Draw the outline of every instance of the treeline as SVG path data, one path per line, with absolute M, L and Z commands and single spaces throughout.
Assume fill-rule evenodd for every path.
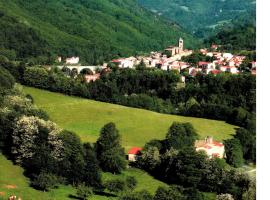
M 169 129 L 165 139 L 163 140 L 153 140 L 147 143 L 144 147 L 141 156 L 136 164 L 136 166 L 141 168 L 147 171 L 155 177 L 171 185 L 176 185 L 182 187 L 182 191 L 187 189 L 193 191 L 193 199 L 203 199 L 201 196 L 200 191 L 207 192 L 214 192 L 218 194 L 231 194 L 234 199 L 245 199 L 244 197 L 251 189 L 255 193 L 255 188 L 250 187 L 251 181 L 247 175 L 243 174 L 232 168 L 228 167 L 224 160 L 218 158 L 208 159 L 207 155 L 203 152 L 196 152 L 194 146 L 195 140 L 199 137 L 190 123 L 176 123 L 175 121 Z M 227 159 L 231 159 L 230 150 L 226 147 L 226 151 Z M 249 199 L 255 199 L 255 196 L 250 195 Z M 171 198 L 175 200 L 179 198 Z M 166 194 L 169 196 L 173 194 Z
M 100 79 L 94 82 L 86 83 L 82 75 L 79 75 L 75 78 L 70 78 L 57 68 L 50 70 L 40 67 L 26 67 L 22 65 L 17 66 L 9 62 L 1 64 L 14 74 L 18 81 L 26 85 L 61 93 L 78 96 L 95 100 L 151 110 L 163 113 L 173 114 L 197 117 L 221 120 L 242 127 L 237 132 L 246 132 L 237 134 L 235 140 L 241 143 L 243 150 L 243 155 L 246 161 L 256 162 L 256 77 L 248 73 L 242 73 L 238 75 L 225 74 L 213 75 L 207 75 L 199 74 L 195 77 L 187 76 L 185 87 L 180 88 L 176 87 L 179 82 L 179 73 L 172 71 L 164 71 L 157 69 L 146 69 L 143 65 L 138 66 L 136 70 L 132 69 L 120 69 L 113 67 L 111 72 L 103 73 Z M 240 164 L 234 164 L 232 165 L 239 166 Z M 246 136 L 248 140 L 244 139 Z

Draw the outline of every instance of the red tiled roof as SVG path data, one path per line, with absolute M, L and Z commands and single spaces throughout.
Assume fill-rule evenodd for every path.
M 214 74 L 219 74 L 220 72 L 220 70 L 212 70 L 211 73 Z
M 140 153 L 142 149 L 143 148 L 138 147 L 135 147 L 131 148 L 128 152 L 128 154 L 132 154 L 136 155 L 140 154 Z
M 216 141 L 213 141 L 213 143 L 215 146 L 219 146 L 220 147 L 225 146 L 221 143 Z
M 211 63 L 208 62 L 200 61 L 198 64 L 199 66 L 203 65 L 207 65 Z
M 123 61 L 120 59 L 115 59 L 111 61 L 111 62 L 115 63 L 119 63 Z

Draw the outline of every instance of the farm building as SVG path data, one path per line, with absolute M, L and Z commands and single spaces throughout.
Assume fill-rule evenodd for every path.
M 142 148 L 136 147 L 131 148 L 128 152 L 128 160 L 130 161 L 134 161 L 132 162 L 137 161 L 138 156 L 142 155 L 141 154 L 141 152 Z

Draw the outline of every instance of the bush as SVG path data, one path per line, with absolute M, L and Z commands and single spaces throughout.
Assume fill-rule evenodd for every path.
M 135 177 L 129 176 L 126 178 L 126 184 L 128 189 L 133 190 L 134 190 L 137 185 L 137 179 L 136 181 Z
M 0 90 L 3 89 L 10 89 L 14 86 L 15 82 L 15 80 L 13 76 L 5 69 L 1 67 L 0 68 Z
M 77 196 L 81 199 L 86 200 L 90 197 L 93 196 L 93 191 L 91 187 L 84 186 L 86 185 L 84 184 L 80 184 L 79 186 L 78 184 L 76 195 L 77 193 Z
M 49 191 L 51 189 L 57 188 L 59 181 L 58 177 L 53 174 L 44 172 L 42 172 L 32 181 L 32 185 L 36 188 L 45 191 Z
M 118 193 L 124 191 L 126 189 L 126 185 L 125 181 L 119 180 L 120 179 L 116 179 L 114 180 L 110 180 L 105 183 L 105 187 L 111 192 Z

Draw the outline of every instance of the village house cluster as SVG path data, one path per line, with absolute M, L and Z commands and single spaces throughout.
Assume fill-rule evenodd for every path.
M 178 70 L 180 73 L 180 70 L 186 68 L 185 63 L 184 63 L 180 61 L 183 56 L 187 56 L 192 54 L 194 52 L 191 50 L 185 50 L 184 47 L 184 42 L 182 38 L 180 38 L 178 44 L 178 46 L 171 46 L 165 49 L 164 52 L 166 53 L 156 52 L 151 52 L 149 56 L 143 56 L 124 58 L 115 59 L 111 61 L 111 62 L 115 64 L 121 68 L 136 68 L 134 67 L 142 62 L 147 66 L 145 67 L 154 68 L 159 68 L 163 70 Z
M 223 52 L 218 52 L 217 50 L 219 46 L 215 44 L 211 46 L 212 52 L 207 49 L 200 49 L 200 53 L 210 58 L 211 62 L 200 61 L 195 64 L 189 63 L 182 61 L 183 57 L 191 55 L 194 52 L 191 50 L 184 49 L 184 40 L 180 38 L 177 46 L 171 46 L 167 48 L 162 52 L 152 52 L 147 56 L 140 56 L 114 59 L 109 63 L 113 63 L 120 68 L 134 68 L 142 62 L 149 68 L 158 68 L 164 70 L 176 70 L 180 73 L 181 72 L 185 72 L 192 76 L 196 76 L 197 73 L 210 74 L 216 75 L 220 73 L 225 72 L 233 74 L 239 74 L 240 72 L 239 68 L 245 59 L 245 56 L 235 55 L 231 53 Z M 81 66 L 79 62 L 80 61 L 79 57 L 71 57 L 65 59 L 65 65 L 71 70 L 76 70 L 78 74 L 84 69 L 89 69 L 94 73 L 84 75 L 87 82 L 94 81 L 98 80 L 101 75 L 100 70 L 109 70 L 106 63 L 102 66 Z M 256 62 L 254 61 L 251 63 L 252 67 L 252 74 L 256 76 Z M 57 60 L 59 63 L 62 62 L 62 58 L 58 56 Z M 182 79 L 182 82 L 185 82 L 185 77 L 181 75 Z M 59 66 L 59 68 L 63 68 L 63 66 Z
M 151 52 L 149 56 L 143 56 L 124 58 L 115 59 L 110 62 L 115 64 L 121 68 L 133 68 L 141 62 L 143 62 L 147 67 L 152 68 L 159 68 L 163 70 L 176 70 L 180 72 L 186 71 L 189 75 L 194 76 L 199 72 L 206 74 L 210 74 L 210 73 L 215 75 L 220 73 L 225 72 L 233 74 L 240 74 L 239 68 L 245 59 L 245 56 L 235 55 L 231 53 L 214 51 L 209 51 L 206 49 L 200 49 L 200 53 L 211 58 L 212 62 L 199 61 L 196 65 L 189 63 L 181 61 L 182 57 L 191 55 L 194 52 L 191 50 L 184 49 L 184 42 L 181 37 L 179 40 L 178 46 L 171 46 L 165 49 L 164 53 L 158 52 Z M 254 61 L 250 64 L 252 64 L 252 74 L 256 75 L 256 62 Z M 212 45 L 211 49 L 217 50 L 218 45 Z

